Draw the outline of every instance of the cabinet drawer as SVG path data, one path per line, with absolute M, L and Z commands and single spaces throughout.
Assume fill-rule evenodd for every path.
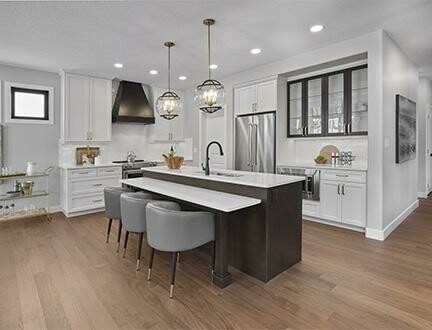
M 122 168 L 117 166 L 118 167 L 108 167 L 98 168 L 97 171 L 97 175 L 100 176 L 117 176 L 121 177 L 122 173 Z
M 84 193 L 98 192 L 103 191 L 104 187 L 120 186 L 119 177 L 109 178 L 94 178 L 87 180 L 71 180 L 69 185 L 70 189 L 69 191 L 71 194 Z
M 98 208 L 102 208 L 105 206 L 104 201 L 104 196 L 102 192 L 98 194 L 83 196 L 79 196 L 71 197 L 70 201 L 71 211 L 72 212 L 81 211 Z
M 303 215 L 310 216 L 319 217 L 320 215 L 320 203 L 315 201 L 305 200 L 303 200 L 303 209 L 302 211 Z
M 366 173 L 364 172 L 350 171 L 332 171 L 322 170 L 321 173 L 321 179 L 324 180 L 343 182 L 365 183 L 366 183 Z
M 97 174 L 97 170 L 94 168 L 90 168 L 88 169 L 80 169 L 70 170 L 69 174 L 71 178 L 85 177 L 89 177 L 96 176 Z

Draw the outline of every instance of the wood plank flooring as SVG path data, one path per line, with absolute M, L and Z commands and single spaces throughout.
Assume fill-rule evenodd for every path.
M 131 236 L 126 259 L 116 252 L 115 225 L 109 243 L 105 243 L 106 220 L 102 213 L 67 220 L 60 214 L 55 215 L 52 223 L 42 219 L 30 219 L 0 223 L 0 329 L 154 329 L 212 328 L 273 329 L 391 329 L 432 328 L 432 198 L 420 201 L 420 207 L 384 242 L 365 239 L 363 234 L 305 221 L 303 227 L 303 261 L 266 284 L 232 269 L 234 283 L 223 291 L 212 285 L 210 278 L 210 258 L 200 252 L 183 253 L 178 269 L 174 300 L 169 298 L 169 256 L 156 252 L 152 282 L 146 280 L 148 247 L 144 244 L 141 272 L 135 272 L 136 236 Z

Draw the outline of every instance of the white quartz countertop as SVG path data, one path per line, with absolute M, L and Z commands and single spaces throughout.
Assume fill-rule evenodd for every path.
M 105 164 L 93 165 L 61 165 L 60 168 L 67 169 L 83 169 L 94 168 L 113 167 L 121 167 L 122 165 L 123 164 L 107 163 L 103 163 Z
M 308 162 L 304 161 L 306 162 L 292 162 L 280 164 L 277 164 L 277 167 L 281 166 L 282 167 L 305 168 L 321 169 L 330 170 L 340 170 L 361 171 L 367 171 L 367 163 L 363 162 L 353 162 L 352 165 L 341 165 L 321 164 L 317 164 L 314 162 Z
M 283 175 L 268 173 L 259 173 L 243 171 L 225 170 L 216 170 L 218 169 L 211 170 L 211 176 L 206 176 L 201 168 L 189 166 L 184 166 L 177 170 L 171 170 L 164 166 L 159 166 L 157 167 L 142 168 L 142 170 L 151 172 L 174 175 L 205 180 L 215 181 L 235 184 L 263 188 L 269 188 L 292 183 L 303 181 L 304 177 Z
M 254 198 L 217 191 L 183 184 L 174 183 L 169 181 L 159 180 L 143 177 L 141 178 L 124 179 L 119 181 L 127 185 L 173 198 L 224 212 L 230 212 L 256 205 L 260 204 L 262 200 Z

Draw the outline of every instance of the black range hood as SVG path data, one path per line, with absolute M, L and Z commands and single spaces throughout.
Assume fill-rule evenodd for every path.
M 154 111 L 143 89 L 142 84 L 128 81 L 120 81 L 119 86 L 112 111 L 112 122 L 135 122 L 145 124 L 155 124 Z

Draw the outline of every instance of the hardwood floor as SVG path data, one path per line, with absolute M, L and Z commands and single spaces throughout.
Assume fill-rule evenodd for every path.
M 141 271 L 135 272 L 136 235 L 130 237 L 127 256 L 124 260 L 116 252 L 115 225 L 108 245 L 105 241 L 106 221 L 102 213 L 68 220 L 58 213 L 51 223 L 41 219 L 30 219 L 0 223 L 0 329 L 37 328 L 58 329 L 175 328 L 267 328 L 381 329 L 432 328 L 432 198 L 420 201 L 420 207 L 384 242 L 365 239 L 363 234 L 304 221 L 303 229 L 303 261 L 266 284 L 262 283 L 232 269 L 234 284 L 222 290 L 212 286 L 210 278 L 210 257 L 198 252 L 183 253 L 178 269 L 174 299 L 169 299 L 169 255 L 156 252 L 151 283 L 146 281 L 148 248 L 144 245 Z

